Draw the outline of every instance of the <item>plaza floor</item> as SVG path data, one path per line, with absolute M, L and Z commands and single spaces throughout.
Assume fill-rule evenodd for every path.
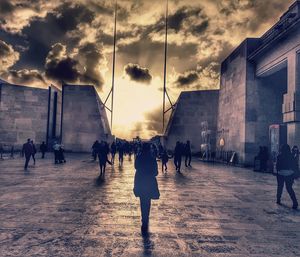
M 101 256 L 152 256 L 175 257 L 179 256 L 254 257 L 279 257 L 300 256 L 300 211 L 291 210 L 291 202 L 284 190 L 283 205 L 279 206 L 275 204 L 276 178 L 269 174 L 256 173 L 250 170 L 235 167 L 207 164 L 195 161 L 192 168 L 184 168 L 181 174 L 176 174 L 173 165 L 169 162 L 169 172 L 165 174 L 160 173 L 157 177 L 162 198 L 152 203 L 150 230 L 149 237 L 142 237 L 140 230 L 140 220 L 139 201 L 132 193 L 134 172 L 133 163 L 126 157 L 123 166 L 108 167 L 104 181 L 96 180 L 99 173 L 98 164 L 91 161 L 89 155 L 67 155 L 67 164 L 53 165 L 52 155 L 44 159 L 38 159 L 35 167 L 31 164 L 28 172 L 24 172 L 22 158 L 0 161 L 0 257 L 12 256 L 27 257 L 40 256 L 71 257 L 84 256 L 88 257 Z M 296 193 L 300 199 L 300 181 L 295 184 Z

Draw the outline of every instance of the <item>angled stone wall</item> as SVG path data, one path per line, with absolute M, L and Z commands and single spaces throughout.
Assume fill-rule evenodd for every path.
M 14 145 L 15 149 L 20 149 L 25 141 L 30 138 L 39 144 L 43 141 L 46 141 L 47 132 L 48 100 L 48 91 L 49 90 L 16 85 L 2 82 L 0 84 L 0 143 L 8 145 Z
M 186 142 L 187 140 L 191 141 L 192 152 L 196 153 L 200 151 L 201 144 L 203 144 L 201 134 L 202 129 L 201 122 L 208 122 L 208 129 L 212 131 L 211 139 L 211 143 L 214 149 L 216 139 L 217 123 L 218 100 L 219 92 L 218 90 L 204 90 L 200 91 L 182 92 L 179 97 L 176 106 L 176 108 L 170 118 L 165 134 L 165 144 L 168 149 L 174 149 L 177 141 Z
M 62 143 L 64 144 L 67 151 L 83 152 L 87 152 L 91 151 L 91 146 L 95 140 L 110 140 L 111 136 L 110 128 L 109 127 L 105 110 L 97 93 L 94 87 L 88 85 L 84 86 L 80 85 L 63 85 L 62 118 Z

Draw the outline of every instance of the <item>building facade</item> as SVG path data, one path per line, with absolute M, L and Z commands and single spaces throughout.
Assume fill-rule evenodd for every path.
M 0 144 L 20 150 L 28 138 L 32 139 L 37 145 L 46 142 L 50 149 L 55 140 L 64 143 L 66 151 L 83 152 L 89 152 L 94 141 L 97 140 L 106 140 L 111 141 L 112 137 L 105 110 L 100 98 L 94 87 L 87 85 L 63 85 L 62 90 L 52 85 L 47 89 L 36 88 L 11 84 L 4 81 L 0 80 Z
M 221 67 L 221 73 L 220 94 L 218 118 L 218 137 L 225 141 L 225 149 L 235 151 L 239 154 L 240 162 L 247 165 L 253 163 L 253 158 L 257 154 L 259 146 L 266 146 L 271 149 L 270 127 L 277 125 L 284 129 L 278 144 L 286 142 L 292 146 L 300 144 L 300 84 L 299 75 L 300 69 L 299 65 L 300 43 L 300 1 L 296 1 L 274 26 L 264 34 L 261 38 L 247 39 L 224 60 Z

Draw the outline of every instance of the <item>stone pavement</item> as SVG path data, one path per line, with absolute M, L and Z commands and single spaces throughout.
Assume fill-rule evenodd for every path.
M 91 162 L 88 155 L 74 155 L 67 155 L 67 164 L 53 165 L 51 156 L 44 160 L 38 159 L 35 167 L 31 166 L 29 172 L 24 173 L 22 159 L 0 161 L 0 256 L 56 256 L 70 257 L 85 256 L 93 257 L 100 256 L 176 256 L 257 257 L 266 257 L 275 256 L 279 257 L 300 256 L 300 211 L 291 210 L 291 203 L 285 190 L 283 200 L 284 206 L 275 205 L 276 180 L 272 175 L 256 173 L 246 169 L 193 162 L 193 169 L 184 169 L 182 174 L 175 174 L 172 164 L 167 175 L 159 174 L 158 181 L 162 199 L 153 202 L 151 213 L 150 236 L 144 239 L 140 233 L 140 221 L 139 202 L 132 193 L 134 169 L 132 161 L 125 160 L 123 167 L 108 168 L 104 182 L 96 181 L 98 173 L 98 163 Z M 296 193 L 300 199 L 300 181 L 295 184 Z

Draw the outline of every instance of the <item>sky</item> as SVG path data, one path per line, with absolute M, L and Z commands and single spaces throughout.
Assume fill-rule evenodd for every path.
M 91 84 L 95 86 L 103 101 L 111 89 L 114 18 L 114 0 L 0 0 L 0 78 L 15 84 L 47 88 L 51 83 L 60 86 L 61 82 L 87 85 Z M 169 0 L 169 10 L 167 76 L 167 86 L 170 97 L 174 104 L 181 91 L 211 89 L 218 89 L 220 64 L 246 37 L 259 37 L 275 23 L 295 0 Z M 138 136 L 146 138 L 162 133 L 162 114 L 164 49 L 165 5 L 164 0 L 118 0 L 117 17 L 117 34 L 113 134 L 119 137 L 129 139 Z M 106 103 L 110 106 L 110 100 Z

